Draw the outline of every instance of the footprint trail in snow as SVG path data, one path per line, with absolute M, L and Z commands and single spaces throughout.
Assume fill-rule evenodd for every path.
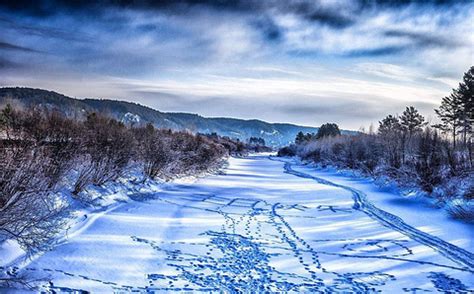
M 190 291 L 196 292 L 262 293 L 275 292 L 319 292 L 323 293 L 346 292 L 372 293 L 381 291 L 391 293 L 418 293 L 427 292 L 470 293 L 474 285 L 473 254 L 412 227 L 395 217 L 380 210 L 358 195 L 359 191 L 316 178 L 293 169 L 291 164 L 272 160 L 262 155 L 242 159 L 232 158 L 225 175 L 211 176 L 191 184 L 170 184 L 162 192 L 145 195 L 134 195 L 130 201 L 96 220 L 88 229 L 22 268 L 0 268 L 12 276 L 23 274 L 44 280 L 40 287 L 45 292 L 72 292 L 76 291 L 157 293 Z

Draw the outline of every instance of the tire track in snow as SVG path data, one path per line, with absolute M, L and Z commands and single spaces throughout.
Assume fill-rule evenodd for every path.
M 402 219 L 375 206 L 367 199 L 367 195 L 361 191 L 344 185 L 339 184 L 314 176 L 298 171 L 294 170 L 291 163 L 269 157 L 272 160 L 284 163 L 284 172 L 302 178 L 311 179 L 321 184 L 340 188 L 350 192 L 353 196 L 354 202 L 353 208 L 363 212 L 383 225 L 391 229 L 401 233 L 416 241 L 433 249 L 458 264 L 465 267 L 465 270 L 471 272 L 474 267 L 474 254 L 467 251 L 430 234 L 421 231 L 405 223 Z

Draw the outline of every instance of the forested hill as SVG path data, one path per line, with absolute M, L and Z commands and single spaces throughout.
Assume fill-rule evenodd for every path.
M 122 101 L 99 99 L 76 99 L 51 91 L 29 88 L 0 88 L 0 107 L 8 103 L 27 107 L 39 105 L 52 109 L 56 109 L 71 117 L 79 118 L 90 112 L 101 112 L 126 123 L 145 124 L 149 122 L 159 128 L 169 128 L 175 130 L 188 130 L 192 132 L 209 133 L 216 133 L 223 136 L 245 140 L 251 137 L 261 137 L 266 141 L 267 145 L 276 147 L 286 145 L 293 140 L 299 131 L 306 133 L 317 132 L 317 128 L 280 123 L 270 123 L 259 120 L 247 120 L 231 118 L 207 118 L 196 114 L 186 113 L 166 113 L 135 103 Z

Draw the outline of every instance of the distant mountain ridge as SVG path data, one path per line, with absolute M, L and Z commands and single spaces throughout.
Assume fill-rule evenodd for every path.
M 126 123 L 142 124 L 151 123 L 158 128 L 169 128 L 175 130 L 185 130 L 202 133 L 216 133 L 220 135 L 239 139 L 244 141 L 251 137 L 261 137 L 266 141 L 267 145 L 275 147 L 286 145 L 294 140 L 296 134 L 300 131 L 307 133 L 317 132 L 318 128 L 302 126 L 284 123 L 270 123 L 259 120 L 248 120 L 222 117 L 216 118 L 207 118 L 196 114 L 163 112 L 136 103 L 123 101 L 102 99 L 76 99 L 51 91 L 40 89 L 13 87 L 0 88 L 0 106 L 10 103 L 28 107 L 40 105 L 49 108 L 58 110 L 70 117 L 80 118 L 89 112 L 103 113 Z

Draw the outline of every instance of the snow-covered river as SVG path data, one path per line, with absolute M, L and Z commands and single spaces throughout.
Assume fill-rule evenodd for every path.
M 474 288 L 474 255 L 469 251 L 418 229 L 372 204 L 359 190 L 309 175 L 302 166 L 270 159 L 265 156 L 253 156 L 243 159 L 231 158 L 225 174 L 210 176 L 189 184 L 169 184 L 159 193 L 134 195 L 132 199 L 90 221 L 87 227 L 63 244 L 37 258 L 19 271 L 34 278 L 46 278 L 52 282 L 44 284 L 44 289 L 65 291 L 78 289 L 96 292 L 165 292 L 169 291 L 240 292 L 372 292 L 381 291 L 389 293 L 414 292 L 468 292 Z

